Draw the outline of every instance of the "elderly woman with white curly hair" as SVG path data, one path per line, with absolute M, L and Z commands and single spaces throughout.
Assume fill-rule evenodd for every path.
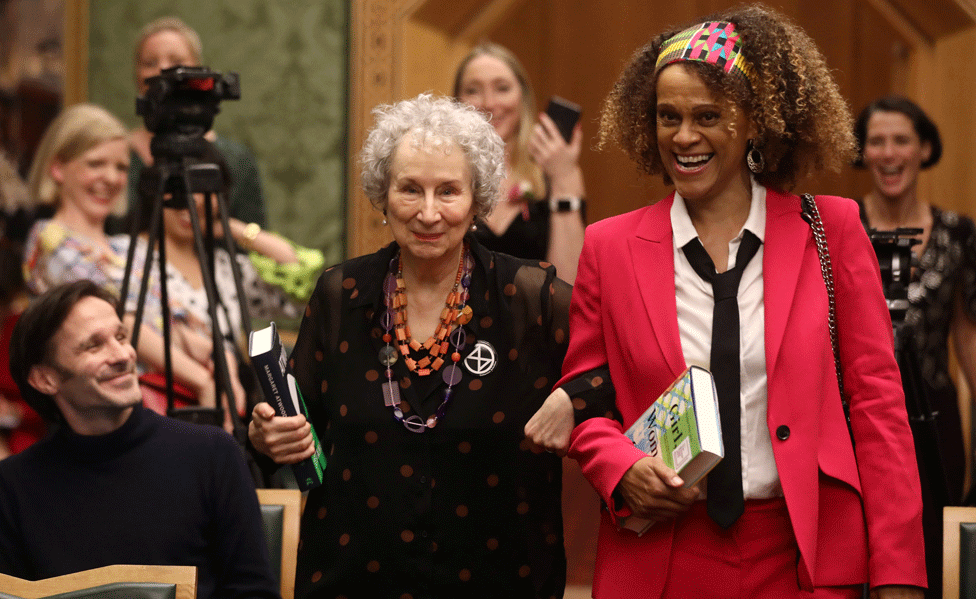
M 542 403 L 558 376 L 567 345 L 570 286 L 556 277 L 553 266 L 488 252 L 469 234 L 476 219 L 494 208 L 503 174 L 503 142 L 480 113 L 451 99 L 422 96 L 374 110 L 376 122 L 362 150 L 363 184 L 372 204 L 383 212 L 395 242 L 372 254 L 347 261 L 324 272 L 307 307 L 290 363 L 329 460 L 325 483 L 310 492 L 304 512 L 296 589 L 299 597 L 561 597 L 566 580 L 560 505 L 561 467 L 557 455 L 532 452 L 523 438 L 523 426 Z M 312 454 L 309 427 L 303 417 L 278 418 L 267 404 L 258 405 L 249 432 L 253 446 L 279 464 L 293 463 Z

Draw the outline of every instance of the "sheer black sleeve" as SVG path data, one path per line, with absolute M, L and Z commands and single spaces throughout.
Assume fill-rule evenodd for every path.
M 569 331 L 569 308 L 573 287 L 557 277 L 554 268 L 550 266 L 544 269 L 521 267 L 515 278 L 516 289 L 527 294 L 538 293 L 538 302 L 524 301 L 516 302 L 516 327 L 535 322 L 540 324 L 547 323 L 548 337 L 555 346 L 549 357 L 559 362 L 552 364 L 555 370 L 560 371 L 567 347 Z M 615 405 L 615 392 L 607 365 L 584 373 L 580 376 L 561 385 L 573 401 L 576 425 L 592 417 L 604 417 L 622 421 Z M 527 306 L 539 306 L 540 313 L 533 312 Z M 516 338 L 521 338 L 521 331 L 517 331 Z
M 322 398 L 328 386 L 325 360 L 335 349 L 338 344 L 340 324 L 343 270 L 341 265 L 326 270 L 320 277 L 302 318 L 297 340 L 289 361 L 289 368 L 294 375 L 309 412 L 309 419 L 318 431 L 323 431 L 328 425 L 328 412 L 324 408 Z

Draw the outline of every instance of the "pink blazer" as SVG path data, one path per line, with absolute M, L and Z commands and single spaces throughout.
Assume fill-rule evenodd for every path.
M 842 412 L 827 325 L 828 299 L 810 226 L 802 219 L 800 197 L 768 190 L 763 268 L 769 428 L 775 460 L 800 553 L 798 573 L 801 588 L 859 583 L 925 585 L 920 486 L 899 372 L 894 359 L 891 320 L 882 294 L 878 262 L 851 200 L 823 195 L 816 199 L 825 225 L 834 271 L 841 358 L 857 449 L 856 461 Z M 628 427 L 685 368 L 677 321 L 670 211 L 673 195 L 652 206 L 595 223 L 587 228 L 570 313 L 570 343 L 560 384 L 591 369 L 608 363 L 624 425 Z M 617 529 L 606 512 L 600 526 L 594 590 L 595 597 L 660 597 L 665 577 L 653 565 L 667 563 L 674 525 L 658 524 L 642 537 Z M 596 417 L 575 427 L 569 452 L 606 503 L 613 506 L 611 494 L 626 471 L 644 455 L 628 441 L 619 422 Z

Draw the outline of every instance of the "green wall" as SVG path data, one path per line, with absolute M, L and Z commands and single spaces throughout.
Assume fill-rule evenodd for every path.
M 134 106 L 133 46 L 141 26 L 160 16 L 177 15 L 199 32 L 203 41 L 203 64 L 219 72 L 236 71 L 241 76 L 242 100 L 223 102 L 214 127 L 220 135 L 240 140 L 253 150 L 260 165 L 270 228 L 304 245 L 323 249 L 328 265 L 344 258 L 348 25 L 349 0 L 90 0 L 89 100 L 107 107 L 132 127 L 139 122 Z

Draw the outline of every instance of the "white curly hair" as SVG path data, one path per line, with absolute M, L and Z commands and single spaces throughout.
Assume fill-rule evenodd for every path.
M 360 156 L 363 188 L 370 201 L 377 209 L 384 210 L 387 204 L 393 156 L 404 135 L 410 134 L 419 147 L 435 148 L 453 142 L 461 148 L 471 169 L 473 199 L 478 217 L 486 217 L 497 203 L 504 174 L 504 143 L 482 114 L 472 107 L 448 97 L 437 97 L 430 94 L 422 94 L 417 97 L 389 105 L 381 105 L 373 110 L 375 124 L 368 134 Z

